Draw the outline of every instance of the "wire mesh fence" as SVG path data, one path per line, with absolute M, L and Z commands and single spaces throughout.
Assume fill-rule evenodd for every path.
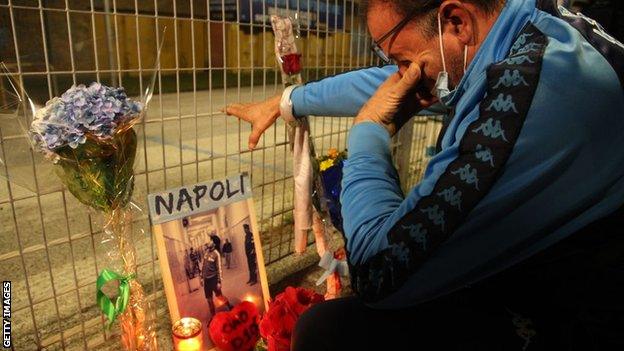
M 75 84 L 95 82 L 124 86 L 130 96 L 137 96 L 148 83 L 153 71 L 157 43 L 165 37 L 154 97 L 147 116 L 140 128 L 134 199 L 140 208 L 146 208 L 147 193 L 246 171 L 252 175 L 252 182 L 266 265 L 270 265 L 293 253 L 292 218 L 292 162 L 284 125 L 281 121 L 267 131 L 255 151 L 247 150 L 248 125 L 222 113 L 220 109 L 230 102 L 261 101 L 281 91 L 281 84 L 273 50 L 273 36 L 268 18 L 270 14 L 286 14 L 298 19 L 298 47 L 303 52 L 303 78 L 308 81 L 373 64 L 365 24 L 358 18 L 358 1 L 321 0 L 189 0 L 0 0 L 0 61 L 4 61 L 36 102 L 42 104 Z M 14 350 L 55 350 L 118 349 L 113 331 L 107 331 L 94 297 L 95 280 L 105 261 L 96 217 L 61 187 L 46 165 L 30 152 L 19 128 L 3 125 L 0 131 L 0 165 L 9 180 L 0 179 L 0 276 L 13 282 L 13 324 Z M 404 188 L 408 188 L 417 182 L 424 169 L 440 125 L 436 118 L 415 118 L 403 129 L 393 145 Z M 139 258 L 139 278 L 158 307 L 158 316 L 166 320 L 168 316 L 154 240 L 151 236 L 147 214 L 137 215 L 134 238 Z M 310 122 L 317 151 L 324 154 L 330 148 L 344 149 L 351 118 L 313 117 Z M 6 101 L 7 86 L 0 86 L 0 101 Z

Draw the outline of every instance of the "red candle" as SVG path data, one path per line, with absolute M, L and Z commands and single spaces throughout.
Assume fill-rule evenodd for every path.
M 188 317 L 184 317 L 174 323 L 172 330 L 174 342 L 174 349 L 177 351 L 201 351 L 202 347 L 202 326 L 200 321 L 194 318 Z

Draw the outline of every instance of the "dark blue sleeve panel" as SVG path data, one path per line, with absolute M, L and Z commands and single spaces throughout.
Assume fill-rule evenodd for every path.
M 372 67 L 355 70 L 322 79 L 318 81 L 308 83 L 293 90 L 291 94 L 291 99 L 293 106 L 293 114 L 298 117 L 310 115 L 321 116 L 355 116 L 382 83 L 392 74 L 399 70 L 395 64 L 382 67 Z

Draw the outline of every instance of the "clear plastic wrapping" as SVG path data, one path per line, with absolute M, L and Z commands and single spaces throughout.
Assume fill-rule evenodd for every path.
M 128 277 L 129 290 L 127 307 L 117 318 L 121 333 L 121 343 L 125 350 L 134 350 L 149 351 L 158 350 L 157 343 L 155 313 L 151 302 L 146 295 L 142 286 L 135 277 L 137 269 L 137 253 L 132 239 L 134 210 L 133 205 L 117 208 L 105 217 L 106 223 L 104 223 L 102 243 L 108 247 L 107 253 L 110 264 L 109 268 L 115 272 L 121 272 L 121 276 Z

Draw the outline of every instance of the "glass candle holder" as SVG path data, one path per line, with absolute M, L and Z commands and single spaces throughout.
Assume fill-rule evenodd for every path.
M 174 351 L 202 351 L 202 323 L 197 319 L 189 317 L 184 317 L 174 323 L 172 328 L 174 344 Z

